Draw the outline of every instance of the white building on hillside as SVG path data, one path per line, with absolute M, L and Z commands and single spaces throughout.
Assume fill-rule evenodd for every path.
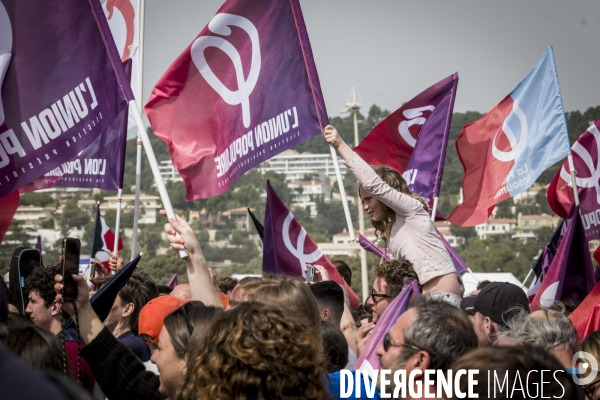
M 490 219 L 484 223 L 479 225 L 476 225 L 475 228 L 479 239 L 485 239 L 493 235 L 503 234 L 514 233 L 517 224 L 514 219 L 500 218 L 498 219 Z
M 325 176 L 336 180 L 336 176 L 332 158 L 330 154 L 318 154 L 304 153 L 300 154 L 293 150 L 288 150 L 264 162 L 258 167 L 261 172 L 272 171 L 286 175 L 285 181 L 300 181 L 307 174 L 311 174 L 316 173 L 320 176 Z M 338 156 L 338 162 L 342 176 L 346 173 L 346 168 L 342 159 Z

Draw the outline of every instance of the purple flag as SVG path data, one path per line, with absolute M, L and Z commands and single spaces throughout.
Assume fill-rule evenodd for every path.
M 409 303 L 412 298 L 420 295 L 417 281 L 408 277 L 405 281 L 405 286 L 396 298 L 391 303 L 377 322 L 364 347 L 356 363 L 356 370 L 361 370 L 366 372 L 370 375 L 371 371 L 381 369 L 376 351 L 383 341 L 384 336 L 385 336 L 403 313 L 407 310 Z
M 581 219 L 579 206 L 574 206 L 569 214 L 569 218 L 565 223 L 565 233 L 558 246 L 557 252 L 544 277 L 531 304 L 532 311 L 552 305 L 555 300 L 572 300 L 576 305 L 580 303 L 595 286 L 596 282 L 590 254 L 588 241 L 585 234 L 585 230 Z
M 455 73 L 430 87 L 402 106 L 374 128 L 361 142 L 354 150 L 368 163 L 376 165 L 385 164 L 399 171 L 404 177 L 412 191 L 420 196 L 429 200 L 439 195 L 440 186 L 457 86 L 459 73 Z
M 228 0 L 202 31 L 171 66 L 156 85 L 144 110 L 156 134 L 168 144 L 173 163 L 186 184 L 186 200 L 211 197 L 226 191 L 234 181 L 247 171 L 274 156 L 322 132 L 328 120 L 307 32 L 298 0 L 283 1 L 261 0 Z
M 360 305 L 360 301 L 352 289 L 343 279 L 335 267 L 307 233 L 273 189 L 269 181 L 267 181 L 267 200 L 264 224 L 263 255 L 263 273 L 282 274 L 306 278 L 306 264 L 316 264 L 324 267 L 327 271 L 331 280 L 343 286 L 347 290 L 351 308 L 356 308 Z
M 41 254 L 42 250 L 41 237 L 39 234 L 37 237 L 35 248 L 36 249 L 40 251 Z
M 133 97 L 99 1 L 74 1 L 50 2 L 42 0 L 21 1 L 15 0 L 0 0 L 0 80 L 4 77 L 0 98 L 0 174 L 3 178 L 0 184 L 0 197 L 20 188 L 75 157 L 93 143 L 101 133 L 107 130 L 128 107 L 128 101 Z
M 530 302 L 532 301 L 539 288 L 544 277 L 556 254 L 559 244 L 564 232 L 564 219 L 558 226 L 550 240 L 545 246 L 532 268 L 535 274 L 535 276 L 527 292 Z
M 20 189 L 20 193 L 23 193 L 55 186 L 68 187 L 97 188 L 111 190 L 116 190 L 122 187 L 125 157 L 125 149 L 127 137 L 128 108 L 125 108 L 106 131 L 102 132 L 90 146 L 72 160 L 65 163 Z M 129 81 L 131 75 L 132 61 L 128 60 L 122 63 Z
M 389 260 L 390 258 L 386 250 L 379 247 L 374 244 L 363 235 L 359 233 L 359 244 L 366 250 L 370 252 L 380 258 L 382 258 L 385 260 Z
M 168 283 L 167 286 L 173 289 L 178 285 L 178 278 L 177 274 L 174 274 Z

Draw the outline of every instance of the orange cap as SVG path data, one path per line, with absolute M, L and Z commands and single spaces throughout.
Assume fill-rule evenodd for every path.
M 149 301 L 142 309 L 139 316 L 138 329 L 138 335 L 148 337 L 150 342 L 156 345 L 163 326 L 165 317 L 186 303 L 186 302 L 175 297 L 171 296 L 160 296 Z

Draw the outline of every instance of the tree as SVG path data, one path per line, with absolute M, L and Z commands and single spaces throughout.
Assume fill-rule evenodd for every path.
M 55 201 L 49 194 L 45 193 L 29 192 L 30 193 L 25 193 L 20 196 L 20 205 L 26 206 L 31 205 L 39 207 L 45 207 L 53 204 Z
M 68 231 L 73 228 L 82 228 L 88 223 L 92 220 L 92 216 L 79 208 L 76 200 L 71 200 L 66 203 L 61 216 L 60 217 L 61 231 L 64 237 L 66 236 Z
M 496 217 L 499 218 L 513 218 L 514 216 L 513 212 L 512 211 L 512 207 L 514 206 L 514 202 L 512 196 L 511 198 L 504 200 L 497 204 L 496 209 Z
M 540 209 L 541 212 L 545 214 L 552 215 L 553 215 L 553 212 L 549 205 L 549 204 L 547 200 L 547 191 L 546 189 L 542 189 L 540 190 L 539 190 L 535 197 L 535 200 Z
M 452 224 L 450 226 L 450 230 L 452 234 L 458 237 L 462 237 L 467 240 L 470 238 L 478 236 L 474 227 L 464 227 Z

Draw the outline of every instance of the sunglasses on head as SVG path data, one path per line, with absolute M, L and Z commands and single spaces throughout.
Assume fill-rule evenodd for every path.
M 415 346 L 411 345 L 401 342 L 390 339 L 389 334 L 388 332 L 384 337 L 383 344 L 384 351 L 387 352 L 391 346 L 399 346 L 397 347 L 404 346 L 410 348 L 417 351 L 421 350 L 421 349 Z

